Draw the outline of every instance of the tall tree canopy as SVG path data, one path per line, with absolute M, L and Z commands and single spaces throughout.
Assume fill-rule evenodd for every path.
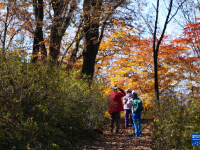
M 147 5 L 144 1 L 137 1 L 119 0 L 115 1 L 105 0 L 78 0 L 74 1 L 70 0 L 31 0 L 21 1 L 17 0 L 15 1 L 7 1 L 1 4 L 2 11 L 1 12 L 1 44 L 4 51 L 5 52 L 13 48 L 18 48 L 28 53 L 32 56 L 33 63 L 40 58 L 45 60 L 49 54 L 54 64 L 59 63 L 60 66 L 65 66 L 66 63 L 69 69 L 77 65 L 83 77 L 91 81 L 94 75 L 106 82 L 108 86 L 115 81 L 110 77 L 117 74 L 113 73 L 118 71 L 118 73 L 115 80 L 120 80 L 119 76 L 125 75 L 135 77 L 131 80 L 123 79 L 123 85 L 139 78 L 138 69 L 142 63 L 144 67 L 143 79 L 150 77 L 155 85 L 156 96 L 159 100 L 159 92 L 162 83 L 171 84 L 172 79 L 167 80 L 159 79 L 164 71 L 160 67 L 164 64 L 161 52 L 165 44 L 169 51 L 175 47 L 167 45 L 165 40 L 179 44 L 185 44 L 185 48 L 193 50 L 193 54 L 199 56 L 199 49 L 198 28 L 199 30 L 198 18 L 194 18 L 195 14 L 193 15 L 187 11 L 189 7 L 194 9 L 198 9 L 196 2 L 194 7 L 190 2 L 181 1 L 177 2 L 171 0 L 169 3 L 160 3 L 160 1 L 153 2 L 151 10 L 150 7 L 150 1 Z M 175 37 L 165 37 L 165 32 L 169 23 L 175 18 L 175 22 L 178 26 L 181 22 L 177 23 L 176 15 L 180 15 L 180 11 L 185 19 L 193 20 L 193 23 L 185 25 L 184 33 L 179 38 L 174 41 Z M 125 64 L 134 65 L 125 61 L 134 62 L 139 59 L 140 63 L 135 66 L 138 68 L 128 68 Z M 162 21 L 161 10 L 163 7 L 167 12 L 164 21 Z M 123 60 L 124 64 L 121 64 L 120 69 L 117 68 L 121 61 L 114 62 L 120 58 Z M 154 69 L 154 80 L 152 79 L 153 73 L 148 70 Z M 150 61 L 142 62 L 146 56 Z M 153 54 L 148 50 L 153 47 Z M 174 62 L 178 63 L 177 59 L 173 59 Z M 150 34 L 147 34 L 146 26 Z M 151 64 L 154 58 L 154 66 Z M 148 11 L 144 10 L 148 7 Z M 163 23 L 163 27 L 159 24 Z M 172 57 L 175 54 L 171 53 Z M 120 73 L 119 70 L 124 70 Z M 193 87 L 196 86 L 194 82 Z M 192 64 L 195 65 L 196 61 Z

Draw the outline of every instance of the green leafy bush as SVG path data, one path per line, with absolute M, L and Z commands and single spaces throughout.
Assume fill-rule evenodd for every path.
M 162 150 L 175 149 L 185 150 L 194 149 L 198 149 L 198 147 L 193 147 L 191 144 L 191 134 L 194 133 L 200 133 L 200 109 L 199 100 L 197 99 L 191 99 L 186 103 L 181 103 L 176 100 L 177 99 L 172 99 L 168 97 L 168 98 L 162 100 L 162 103 L 160 103 L 160 109 L 155 116 L 154 125 L 154 131 L 153 135 L 154 141 L 154 149 Z
M 92 129 L 101 125 L 104 121 L 104 115 L 107 108 L 107 104 L 102 92 L 102 85 L 95 80 L 89 89 L 88 83 L 78 78 L 78 75 L 74 69 L 68 74 L 61 68 L 54 66 L 50 66 L 38 64 L 27 63 L 26 59 L 22 59 L 15 54 L 11 54 L 5 61 L 1 59 L 0 66 L 0 147 L 5 150 L 20 149 L 20 150 L 27 149 L 56 149 L 60 150 L 65 149 L 71 149 L 75 147 L 75 145 L 80 145 L 84 139 L 93 138 L 96 136 Z

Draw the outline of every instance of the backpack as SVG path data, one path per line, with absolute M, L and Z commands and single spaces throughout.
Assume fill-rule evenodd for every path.
M 143 111 L 142 101 L 139 99 L 134 99 L 133 102 L 134 106 L 133 104 L 133 112 L 139 112 Z

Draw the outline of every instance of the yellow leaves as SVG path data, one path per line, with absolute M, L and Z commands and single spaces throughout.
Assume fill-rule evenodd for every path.
M 168 64 L 166 64 L 162 67 L 167 68 L 168 68 Z
M 114 76 L 116 77 L 113 77 L 111 81 L 111 85 L 113 85 L 117 83 L 118 81 L 118 76 Z
M 109 112 L 105 112 L 105 113 L 104 117 L 109 118 L 110 118 L 110 116 Z
M 106 42 L 102 43 L 100 51 L 102 63 L 98 65 L 103 65 L 102 72 L 105 71 L 107 75 L 103 74 L 107 84 L 109 85 L 116 84 L 120 86 L 124 89 L 130 88 L 138 90 L 139 95 L 142 95 L 141 99 L 143 100 L 144 104 L 145 111 L 152 111 L 156 108 L 150 103 L 154 96 L 154 66 L 152 48 L 152 39 L 141 40 L 135 37 L 130 36 L 129 32 L 134 33 L 133 31 L 122 30 L 118 30 L 111 35 L 106 38 Z M 159 55 L 158 64 L 159 88 L 161 89 L 168 85 L 171 89 L 177 86 L 181 78 L 185 78 L 184 72 L 190 71 L 191 72 L 195 72 L 192 70 L 199 70 L 198 65 L 191 65 L 192 62 L 197 62 L 196 58 L 188 56 L 187 50 L 188 52 L 188 47 L 182 44 L 183 46 L 174 45 L 174 43 L 168 44 L 170 39 L 164 39 L 166 40 L 162 46 L 161 44 Z M 193 88 L 191 83 L 188 88 Z M 147 117 L 153 116 L 149 114 Z
M 9 112 L 8 111 L 6 117 L 12 116 L 11 115 L 11 113 Z
M 18 100 L 15 98 L 12 100 L 17 103 L 21 101 L 19 100 Z
M 111 48 L 115 45 L 115 43 L 111 41 L 106 41 L 108 42 L 102 42 L 100 46 L 100 50 L 105 50 Z
M 3 9 L 1 10 L 5 9 L 5 7 L 6 3 L 1 2 L 0 5 L 0 9 Z
M 142 94 L 141 98 L 143 105 L 144 109 L 143 113 L 143 117 L 148 118 L 153 118 L 153 113 L 155 109 L 155 108 L 152 103 L 151 100 L 152 100 L 154 96 L 153 93 L 148 94 L 150 93 L 144 93 L 146 94 Z
M 159 119 L 154 119 L 154 121 L 158 123 L 159 121 Z
M 127 73 L 128 71 L 129 70 L 124 70 L 120 69 L 118 72 L 119 75 L 123 75 Z

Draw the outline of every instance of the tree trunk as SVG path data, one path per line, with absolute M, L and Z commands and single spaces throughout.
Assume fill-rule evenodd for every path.
M 103 5 L 102 7 L 103 0 L 84 0 L 83 8 L 84 14 L 84 20 L 85 44 L 85 48 L 83 51 L 83 59 L 82 74 L 85 79 L 85 75 L 86 75 L 86 79 L 88 79 L 91 81 L 92 81 L 94 73 L 95 61 L 97 54 L 98 54 L 99 46 L 103 37 L 104 30 L 108 20 L 116 9 L 126 1 L 124 0 L 114 1 L 110 1 L 111 6 L 110 7 L 109 5 L 110 9 L 106 15 L 101 16 Z
M 39 58 L 38 56 L 40 55 L 40 59 L 42 59 L 42 60 L 46 58 L 47 54 L 44 41 L 43 34 L 43 29 L 42 31 L 43 23 L 43 17 L 44 13 L 43 8 L 43 0 L 33 0 L 33 5 L 35 14 L 36 28 L 34 34 L 33 52 L 33 54 L 32 62 L 35 62 Z
M 159 8 L 159 0 L 157 0 L 156 15 L 155 25 L 154 29 L 153 38 L 153 47 L 154 61 L 154 65 L 155 81 L 155 93 L 156 103 L 158 111 L 160 110 L 159 92 L 158 75 L 158 56 L 159 48 L 163 38 L 168 24 L 171 20 L 176 14 L 178 11 L 178 10 L 182 5 L 185 1 L 181 3 L 177 9 L 177 10 L 171 18 L 170 17 L 172 8 L 173 0 L 170 0 L 169 6 L 168 8 L 168 12 L 165 20 L 164 27 L 162 31 L 162 33 L 158 41 L 157 37 L 156 39 L 157 31 L 158 20 Z
M 98 41 L 99 37 L 99 33 L 100 13 L 99 15 L 101 8 L 101 2 L 96 0 L 90 1 L 92 0 L 84 0 L 84 20 L 85 24 L 84 28 L 85 36 L 85 44 L 86 46 L 84 50 L 83 51 L 83 61 L 82 72 L 83 78 L 85 78 L 91 81 L 93 78 L 94 73 L 95 61 L 98 51 L 100 42 Z
M 158 51 L 155 51 L 154 54 L 154 73 L 155 87 L 155 91 L 156 101 L 156 105 L 159 110 L 160 106 L 159 103 L 160 105 L 159 100 L 159 91 L 158 76 Z
M 90 40 L 89 36 L 86 40 L 88 44 L 86 48 L 84 49 L 83 54 L 83 63 L 82 70 L 83 78 L 85 74 L 86 75 L 85 77 L 90 80 L 94 79 L 93 78 L 95 65 L 96 54 L 97 55 L 99 47 L 97 42 L 96 44 L 91 41 L 88 40 Z
M 50 53 L 49 53 L 51 57 L 53 60 L 57 60 L 58 57 L 60 52 L 60 46 L 62 38 L 62 37 L 58 35 L 58 30 L 56 25 L 53 25 L 51 28 L 50 43 L 50 47 L 49 49 Z
M 155 25 L 153 36 L 153 46 L 154 62 L 154 74 L 155 90 L 156 106 L 158 110 L 160 109 L 159 94 L 158 76 L 158 53 L 160 44 L 157 44 L 160 43 L 161 43 L 161 42 L 162 39 L 161 39 L 157 42 L 159 43 L 156 42 L 157 40 L 156 36 L 157 34 L 157 29 L 158 21 L 159 5 L 159 0 L 157 0 L 156 16 Z
M 3 48 L 2 51 L 3 59 L 7 58 L 6 57 L 6 41 L 7 33 L 8 23 L 7 25 L 9 14 L 9 8 L 7 5 L 7 10 L 6 14 L 7 12 L 6 16 L 6 20 L 4 24 L 5 27 L 4 28 L 3 43 L 2 41 L 3 44 Z
M 50 46 L 49 53 L 53 61 L 57 61 L 58 57 L 60 53 L 61 42 L 62 38 L 63 37 L 66 30 L 70 24 L 71 16 L 72 18 L 73 13 L 77 6 L 76 1 L 72 0 L 68 1 L 61 0 L 59 1 L 55 0 L 51 0 L 51 2 L 54 12 L 54 17 L 52 21 L 51 33 L 50 38 Z M 65 15 L 66 14 L 68 15 Z

